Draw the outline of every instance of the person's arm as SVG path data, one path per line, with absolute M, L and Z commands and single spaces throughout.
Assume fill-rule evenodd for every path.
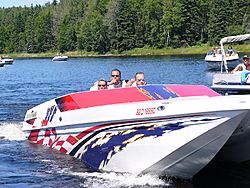
M 232 70 L 231 73 L 232 74 L 237 71 L 239 70 L 239 68 L 241 65 L 240 64 L 236 66 L 235 69 Z
M 97 80 L 94 84 L 94 85 L 98 85 L 98 81 Z
M 126 83 L 125 87 L 131 87 L 132 85 L 135 81 L 135 79 L 131 79 Z
M 108 87 L 110 85 L 114 85 L 115 84 L 115 80 L 110 80 L 112 81 L 107 82 Z

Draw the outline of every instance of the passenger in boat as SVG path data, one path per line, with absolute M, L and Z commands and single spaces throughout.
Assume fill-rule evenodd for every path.
M 103 90 L 108 88 L 107 81 L 105 79 L 101 79 L 99 80 L 98 81 L 98 85 L 97 83 L 98 90 Z
M 212 47 L 211 54 L 212 52 L 213 57 L 217 57 L 216 56 L 215 54 L 218 52 L 215 50 L 215 47 Z
M 126 87 L 130 87 L 139 86 L 146 85 L 146 83 L 145 74 L 142 72 L 138 72 L 135 74 L 135 78 L 131 79 L 127 82 Z
M 247 70 L 250 71 L 249 57 L 246 55 L 243 57 L 243 60 L 244 62 L 240 64 L 239 64 L 235 67 L 236 68 L 232 70 L 231 73 L 232 74 L 236 72 L 237 71 L 243 71 Z
M 118 69 L 113 69 L 111 72 L 111 81 L 108 82 L 108 89 L 120 88 L 125 87 L 128 80 L 122 80 L 121 77 L 121 71 Z
M 113 69 L 111 72 L 111 81 L 108 81 L 107 84 L 108 88 L 107 89 L 121 88 L 126 86 L 126 82 L 127 84 L 128 80 L 122 80 L 121 77 L 121 71 L 118 69 Z M 96 81 L 92 87 L 91 86 L 90 91 L 94 91 L 98 90 L 97 83 L 98 85 L 98 81 Z
M 233 51 L 232 46 L 229 46 L 227 52 L 227 53 L 230 57 L 233 53 Z

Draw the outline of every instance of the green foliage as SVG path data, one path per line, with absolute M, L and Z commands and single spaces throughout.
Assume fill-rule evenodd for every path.
M 103 54 L 110 52 L 115 53 L 121 53 L 128 50 L 146 48 L 160 49 L 186 47 L 192 46 L 217 45 L 222 37 L 242 34 L 250 32 L 250 0 L 240 0 L 234 1 L 222 0 L 218 1 L 214 0 L 188 0 L 184 1 L 180 0 L 59 0 L 54 0 L 43 6 L 38 5 L 29 7 L 24 7 L 0 8 L 0 53 L 36 53 L 57 51 L 66 52 L 79 50 L 82 51 Z

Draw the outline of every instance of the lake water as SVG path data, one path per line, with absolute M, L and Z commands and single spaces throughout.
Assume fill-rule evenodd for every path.
M 230 187 L 250 187 L 250 163 L 239 164 L 231 163 L 219 163 L 215 161 L 210 164 L 193 178 L 193 180 L 184 180 L 174 179 L 167 177 L 160 177 L 149 175 L 137 176 L 129 174 L 107 173 L 100 173 L 88 168 L 79 160 L 49 148 L 35 145 L 26 141 L 22 132 L 22 121 L 27 110 L 41 103 L 56 97 L 74 92 L 85 91 L 89 89 L 95 81 L 101 78 L 109 79 L 110 71 L 115 68 L 121 69 L 123 79 L 128 79 L 133 78 L 135 73 L 141 71 L 146 74 L 147 83 L 186 84 L 204 85 L 211 86 L 212 76 L 215 72 L 207 71 L 203 55 L 174 55 L 172 56 L 154 56 L 132 57 L 101 57 L 69 58 L 68 62 L 53 62 L 47 58 L 39 58 L 16 59 L 12 65 L 7 65 L 0 69 L 0 170 L 0 187 L 46 187 L 55 188 L 59 187 L 114 188 L 131 188 L 135 187 L 148 188 L 156 187 L 185 188 Z

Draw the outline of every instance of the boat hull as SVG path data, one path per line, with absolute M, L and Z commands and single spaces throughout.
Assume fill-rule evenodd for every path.
M 220 151 L 216 156 L 217 161 L 218 160 L 227 161 L 241 162 L 248 161 L 250 160 L 250 153 L 248 147 L 249 149 L 250 143 L 250 129 L 249 125 L 250 123 L 250 119 L 247 117 L 250 117 L 250 113 L 248 112 L 245 117 L 246 117 L 244 121 L 241 121 L 241 122 L 230 138 L 223 147 Z
M 51 60 L 54 61 L 67 61 L 68 60 L 68 56 L 56 56 Z
M 169 175 L 184 178 L 190 178 L 202 169 L 219 151 L 234 131 L 244 115 L 244 110 L 239 112 L 210 114 L 193 114 L 177 117 L 167 117 L 167 121 L 155 120 L 151 123 L 142 123 L 134 122 L 129 125 L 118 123 L 111 126 L 100 125 L 90 126 L 85 125 L 69 126 L 61 128 L 49 128 L 32 131 L 27 131 L 26 135 L 31 142 L 51 147 L 80 159 L 89 165 L 96 169 L 107 171 L 138 173 L 152 173 L 162 175 Z
M 11 58 L 3 58 L 0 60 L 6 64 L 4 65 L 9 65 L 13 64 L 13 61 L 15 61 Z
M 222 54 L 216 54 L 216 56 L 210 55 L 206 55 L 205 60 L 205 61 L 210 62 L 221 62 L 222 60 Z M 234 54 L 236 55 L 228 56 L 225 57 L 226 61 L 235 61 L 239 59 L 239 58 L 238 54 Z

